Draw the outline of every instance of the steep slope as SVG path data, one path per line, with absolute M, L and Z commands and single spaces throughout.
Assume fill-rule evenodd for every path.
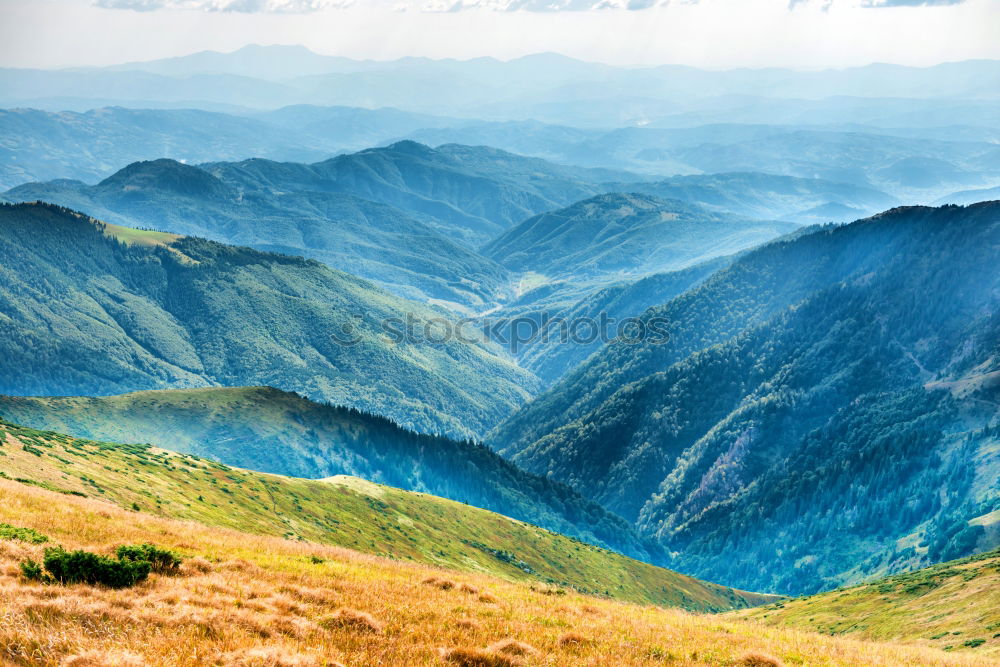
M 94 186 L 62 181 L 24 185 L 9 191 L 8 197 L 21 201 L 47 201 L 79 210 L 93 216 L 128 226 L 152 228 L 265 250 L 306 256 L 336 268 L 374 281 L 399 295 L 422 300 L 432 300 L 480 310 L 506 295 L 510 279 L 503 268 L 449 239 L 402 210 L 342 193 L 312 191 L 310 181 L 282 184 L 281 191 L 262 185 L 258 179 L 231 178 L 227 184 L 199 168 L 164 159 L 131 164 Z M 291 166 L 265 162 L 257 165 L 258 172 L 273 164 L 275 170 L 287 169 Z
M 0 479 L 0 522 L 41 532 L 49 541 L 39 545 L 0 538 L 0 600 L 7 621 L 0 626 L 0 645 L 16 663 L 113 662 L 168 667 L 201 667 L 207 663 L 290 665 L 320 667 L 335 660 L 343 664 L 427 665 L 452 664 L 514 665 L 525 662 L 508 654 L 512 651 L 530 652 L 530 664 L 555 665 L 583 664 L 652 665 L 675 662 L 718 666 L 752 664 L 750 656 L 770 656 L 787 664 L 821 663 L 833 667 L 921 665 L 928 667 L 987 667 L 996 661 L 966 653 L 843 639 L 790 629 L 766 627 L 743 620 L 626 603 L 536 584 L 506 581 L 490 574 L 449 570 L 372 556 L 348 549 L 272 537 L 123 510 L 100 500 L 66 496 Z M 178 576 L 151 575 L 148 581 L 127 591 L 87 586 L 46 586 L 20 578 L 18 564 L 26 559 L 40 560 L 48 543 L 110 555 L 120 545 L 146 542 L 176 551 L 186 559 Z M 416 531 L 402 522 L 387 531 Z M 340 501 L 351 502 L 349 490 L 343 489 Z M 445 580 L 453 585 L 424 583 Z
M 611 193 L 601 195 L 578 202 L 566 208 L 541 214 L 524 221 L 484 247 L 485 254 L 512 271 L 521 272 L 531 271 L 552 278 L 586 279 L 635 276 L 683 268 L 718 255 L 729 254 L 766 241 L 795 228 L 791 223 L 745 221 L 709 212 L 695 205 L 674 200 L 668 201 L 647 195 Z
M 259 160 L 230 164 L 212 164 L 203 166 L 222 180 L 235 186 L 282 191 L 314 191 L 346 193 L 393 206 L 418 217 L 452 240 L 477 248 L 521 220 L 537 213 L 559 207 L 603 191 L 600 183 L 613 180 L 630 180 L 632 175 L 624 172 L 563 166 L 490 148 L 452 145 L 433 148 L 411 141 L 402 141 L 386 147 L 373 148 L 310 165 L 282 164 Z
M 264 535 L 345 547 L 369 553 L 475 572 L 485 572 L 512 580 L 541 581 L 634 600 L 706 610 L 732 609 L 764 601 L 767 597 L 701 582 L 497 514 L 425 494 L 410 493 L 344 475 L 324 480 L 305 480 L 253 472 L 149 446 L 99 442 L 29 429 L 0 420 L 0 470 L 7 479 L 70 495 L 96 498 L 127 509 Z
M 856 581 L 865 576 L 964 555 L 996 543 L 996 534 L 967 522 L 996 510 L 1000 500 L 995 427 L 1000 351 L 998 248 L 1000 244 L 1000 202 L 967 207 L 901 208 L 854 224 L 805 232 L 751 251 L 695 289 L 643 315 L 667 321 L 667 344 L 612 344 L 507 421 L 492 436 L 493 445 L 528 470 L 565 481 L 659 538 L 691 572 L 759 589 L 803 593 Z
M 443 315 L 418 304 L 395 297 L 367 282 L 306 259 L 226 246 L 196 238 L 108 227 L 68 210 L 41 204 L 0 206 L 0 269 L 2 273 L 0 391 L 9 394 L 104 394 L 153 388 L 268 384 L 388 416 L 408 428 L 464 436 L 482 431 L 525 400 L 537 381 L 484 345 L 401 336 L 393 341 L 386 323 L 415 317 L 416 326 Z
M 995 658 L 1000 656 L 1000 550 L 870 582 L 860 586 L 798 599 L 786 600 L 741 615 L 772 626 L 795 627 L 831 635 L 914 644 L 951 651 L 972 651 Z
M 639 316 L 650 307 L 667 302 L 682 293 L 697 286 L 716 271 L 726 267 L 733 259 L 733 255 L 715 258 L 681 270 L 651 275 L 634 281 L 624 281 L 607 286 L 574 280 L 547 282 L 523 294 L 518 298 L 483 316 L 482 321 L 488 324 L 492 339 L 517 355 L 519 364 L 534 373 L 547 384 L 554 383 L 619 334 L 634 335 L 627 322 Z M 647 330 L 644 335 L 657 333 Z M 525 281 L 538 276 L 529 276 Z
M 481 445 L 406 431 L 386 419 L 350 409 L 313 403 L 297 395 L 266 387 L 147 391 L 111 397 L 31 398 L 0 396 L 0 415 L 20 424 L 98 440 L 145 443 L 251 470 L 303 478 L 325 478 L 346 474 L 411 491 L 424 492 L 469 504 L 616 550 L 648 562 L 665 562 L 668 557 L 648 541 L 639 538 L 631 525 L 563 485 L 524 472 Z

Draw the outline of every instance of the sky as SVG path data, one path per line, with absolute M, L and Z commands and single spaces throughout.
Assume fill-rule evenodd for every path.
M 203 50 L 233 51 L 247 44 L 301 44 L 319 53 L 359 58 L 392 59 L 404 56 L 463 59 L 484 56 L 507 59 L 538 52 L 555 52 L 586 60 L 621 65 L 682 64 L 713 69 L 774 66 L 807 69 L 856 66 L 878 61 L 920 66 L 974 58 L 1000 58 L 1000 0 L 0 0 L 0 67 L 57 67 L 103 65 L 181 55 Z

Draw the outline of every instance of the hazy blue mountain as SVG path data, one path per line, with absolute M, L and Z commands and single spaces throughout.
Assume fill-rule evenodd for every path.
M 659 538 L 691 572 L 758 589 L 801 592 L 834 587 L 876 572 L 897 570 L 988 547 L 997 534 L 983 530 L 990 518 L 968 523 L 1000 508 L 996 423 L 1000 369 L 1000 272 L 1000 204 L 994 202 L 963 207 L 904 207 L 848 225 L 813 228 L 749 251 L 693 289 L 643 314 L 667 321 L 668 343 L 610 344 L 510 418 L 490 436 L 495 447 L 528 470 L 569 483 Z
M 272 111 L 256 113 L 252 116 L 259 120 L 281 128 L 293 135 L 305 134 L 314 142 L 337 147 L 345 151 L 355 151 L 387 143 L 392 143 L 422 129 L 467 125 L 469 120 L 409 112 L 389 107 L 374 109 L 338 106 L 294 105 Z M 431 144 L 436 145 L 444 143 L 466 143 L 474 145 L 498 145 L 478 138 L 469 142 L 454 141 Z
M 898 197 L 925 197 L 958 184 L 979 184 L 998 177 L 997 147 L 986 143 L 956 142 L 822 131 L 794 131 L 730 143 L 714 143 L 672 150 L 667 155 L 706 172 L 733 171 L 753 171 L 823 179 L 886 190 Z
M 97 395 L 153 388 L 255 385 L 265 384 L 302 392 L 310 397 L 386 415 L 407 428 L 465 436 L 482 433 L 527 399 L 539 382 L 488 345 L 403 335 L 407 315 L 415 319 L 415 330 L 430 320 L 441 321 L 441 312 L 383 291 L 371 283 L 307 259 L 218 244 L 204 239 L 107 226 L 69 210 L 46 204 L 0 205 L 0 330 L 0 393 L 23 395 Z M 203 180 L 178 186 L 187 191 L 218 187 L 207 174 Z
M 375 281 L 401 296 L 477 310 L 491 306 L 507 297 L 512 279 L 501 266 L 446 237 L 402 210 L 343 193 L 310 191 L 307 178 L 301 184 L 287 183 L 278 191 L 256 178 L 239 178 L 245 171 L 216 165 L 214 171 L 225 170 L 229 177 L 225 183 L 203 169 L 163 159 L 132 164 L 92 187 L 72 180 L 32 184 L 12 188 L 7 197 L 20 201 L 45 201 L 63 205 L 116 224 L 153 229 L 316 259 L 334 268 Z M 266 174 L 268 166 L 281 170 L 306 166 L 253 161 L 254 174 Z
M 996 187 L 976 190 L 969 190 L 956 192 L 941 198 L 936 204 L 941 205 L 948 204 L 965 205 L 985 201 L 989 201 L 1000 200 L 1000 186 Z
M 782 219 L 805 223 L 836 221 L 852 221 L 886 208 L 897 202 L 889 195 L 871 188 L 819 179 L 802 178 L 761 173 L 720 173 L 707 175 L 676 176 L 666 180 L 643 183 L 623 184 L 619 187 L 668 199 L 676 199 L 695 203 L 710 210 L 760 219 Z M 820 220 L 814 219 L 825 215 L 833 216 Z
M 565 322 L 567 327 L 572 323 L 587 320 L 597 323 L 604 317 L 608 318 L 607 338 L 616 337 L 618 323 L 641 315 L 650 307 L 668 302 L 676 296 L 696 286 L 732 261 L 732 256 L 722 256 L 681 270 L 651 275 L 633 282 L 623 282 L 600 288 L 578 281 L 556 282 L 538 287 L 488 315 L 491 321 L 508 319 L 508 326 L 493 326 L 508 341 L 516 334 L 521 342 L 534 331 L 525 319 L 537 323 L 537 338 L 519 344 L 515 351 L 520 365 L 534 373 L 547 384 L 552 384 L 604 346 L 605 340 L 598 336 L 588 342 L 589 332 L 581 325 L 579 338 L 572 338 L 559 322 Z
M 337 153 L 337 147 L 296 130 L 241 116 L 193 110 L 138 110 L 119 108 L 104 108 L 82 113 L 66 112 L 54 113 L 28 109 L 0 110 L 0 135 L 5 136 L 0 151 L 0 188 L 4 189 L 28 182 L 66 178 L 91 182 L 105 178 L 130 162 L 164 157 L 192 163 L 262 157 L 283 160 L 309 161 L 323 159 Z
M 788 105 L 829 97 L 937 99 L 951 105 L 996 99 L 1000 83 L 1000 63 L 986 60 L 958 62 L 923 68 L 879 64 L 838 70 L 799 71 L 776 68 L 711 71 L 676 65 L 640 68 L 613 67 L 552 54 L 536 54 L 503 62 L 489 57 L 462 61 L 407 58 L 391 61 L 354 61 L 317 55 L 299 47 L 250 47 L 228 54 L 205 52 L 179 58 L 109 67 L 47 71 L 7 69 L 0 71 L 0 105 L 34 106 L 31 102 L 64 98 L 87 98 L 175 102 L 181 100 L 204 104 L 220 103 L 259 108 L 275 108 L 291 104 L 347 105 L 369 107 L 393 106 L 421 112 L 472 116 L 494 120 L 570 118 L 582 117 L 587 125 L 611 126 L 721 108 L 726 98 L 766 96 L 791 100 Z M 899 116 L 889 119 L 899 125 Z
M 727 174 L 719 185 L 725 192 L 698 191 L 699 184 L 711 189 L 713 184 L 669 179 L 672 192 L 649 192 L 662 196 L 706 203 L 724 199 L 727 212 L 773 219 L 833 202 L 872 213 L 903 200 L 931 201 L 960 188 L 995 184 L 1000 178 L 1000 129 L 966 126 L 890 129 L 845 123 L 825 125 L 717 124 L 677 129 L 634 127 L 585 129 L 530 121 L 491 122 L 415 113 L 389 108 L 373 109 L 300 105 L 266 112 L 224 114 L 175 109 L 102 109 L 80 113 L 52 113 L 29 110 L 0 111 L 0 128 L 8 138 L 0 152 L 0 187 L 31 181 L 65 178 L 93 182 L 134 161 L 167 157 L 191 163 L 259 157 L 280 161 L 307 162 L 408 138 L 434 147 L 446 144 L 484 145 L 561 164 L 630 170 L 630 174 L 608 174 L 609 190 L 622 190 L 624 183 L 706 172 L 731 172 L 737 168 L 755 172 L 755 176 Z M 581 179 L 589 182 L 603 178 L 592 173 Z M 754 204 L 738 205 L 749 198 Z
M 930 130 L 891 130 L 856 124 L 746 124 L 716 123 L 679 128 L 632 127 L 580 129 L 531 121 L 478 123 L 423 129 L 409 134 L 411 138 L 431 144 L 452 142 L 482 143 L 563 163 L 619 168 L 648 175 L 647 181 L 669 176 L 671 191 L 662 196 L 681 198 L 684 191 L 704 197 L 699 203 L 728 198 L 728 211 L 759 217 L 781 217 L 827 203 L 839 203 L 873 213 L 904 199 L 933 200 L 955 185 L 992 183 L 1000 179 L 996 145 L 998 129 L 961 127 L 937 127 Z M 723 193 L 697 192 L 699 184 L 711 189 L 711 178 L 700 184 L 693 176 L 716 176 L 724 173 Z M 740 190 L 749 187 L 753 205 L 739 206 Z
M 78 437 L 129 442 L 144 442 L 247 469 L 304 478 L 324 478 L 346 474 L 403 489 L 434 494 L 490 510 L 649 561 L 663 561 L 666 557 L 647 539 L 640 539 L 632 526 L 566 486 L 522 471 L 482 445 L 404 430 L 388 419 L 347 408 L 316 404 L 296 394 L 265 387 L 148 391 L 108 397 L 34 398 L 0 396 L 0 413 L 42 430 L 60 428 Z
M 275 163 L 263 160 L 253 160 L 237 163 L 203 165 L 205 169 L 227 183 L 251 185 L 255 188 L 276 191 L 302 190 L 345 193 L 391 205 L 416 215 L 450 239 L 476 247 L 490 240 L 518 222 L 539 212 L 559 207 L 603 191 L 602 182 L 632 177 L 626 172 L 559 165 L 490 148 L 450 145 L 432 148 L 409 140 L 385 147 L 373 148 L 310 165 Z
M 730 254 L 771 239 L 796 227 L 791 223 L 748 221 L 710 212 L 698 206 L 675 200 L 663 200 L 649 195 L 610 193 L 583 200 L 565 208 L 541 214 L 524 221 L 484 247 L 482 252 L 513 272 L 541 274 L 549 279 L 576 280 L 621 279 L 683 268 L 720 255 Z
M 317 54 L 302 46 L 292 45 L 287 46 L 277 45 L 264 46 L 251 44 L 229 53 L 213 51 L 204 51 L 183 56 L 147 61 L 126 63 L 105 68 L 112 71 L 141 71 L 171 77 L 182 78 L 203 75 L 233 75 L 277 81 L 294 77 L 328 73 L 340 70 L 351 71 L 361 69 L 375 61 L 356 61 L 346 58 L 334 57 Z

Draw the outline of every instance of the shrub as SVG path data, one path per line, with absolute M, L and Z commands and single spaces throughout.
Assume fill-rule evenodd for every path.
M 149 563 L 151 571 L 160 574 L 174 574 L 178 572 L 182 560 L 177 555 L 168 550 L 160 548 L 152 544 L 146 543 L 139 545 L 124 545 L 117 548 L 116 553 L 119 560 L 136 563 L 145 561 Z
M 61 547 L 52 547 L 45 549 L 42 566 L 30 559 L 20 564 L 22 573 L 26 578 L 47 583 L 103 585 L 112 588 L 123 588 L 133 586 L 147 578 L 150 572 L 169 573 L 177 572 L 181 561 L 175 554 L 151 544 L 120 546 L 116 552 L 117 560 L 82 550 L 67 551 Z
M 45 575 L 42 566 L 33 560 L 29 559 L 21 563 L 20 564 L 20 569 L 23 576 L 27 579 L 37 581 L 45 581 Z
M 0 523 L 0 539 L 17 540 L 27 542 L 33 544 L 41 544 L 48 541 L 48 537 L 30 528 L 18 527 L 5 523 Z
M 123 588 L 132 586 L 146 579 L 151 569 L 151 564 L 147 561 L 116 560 L 81 550 L 69 552 L 60 547 L 46 548 L 43 562 L 46 571 L 57 582 L 63 584 L 85 583 L 91 585 L 101 584 L 111 588 Z

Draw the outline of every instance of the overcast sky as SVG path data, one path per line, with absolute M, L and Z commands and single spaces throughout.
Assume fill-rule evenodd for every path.
M 879 62 L 921 65 L 973 58 L 1000 58 L 1000 0 L 108 0 L 0 0 L 0 66 L 30 67 L 99 65 L 180 55 L 202 50 L 232 51 L 246 44 L 301 44 L 325 54 L 382 59 L 411 56 L 468 58 L 487 55 L 505 59 L 546 50 L 606 63 L 650 65 L 672 63 L 712 68 L 787 66 L 800 68 L 839 67 Z

